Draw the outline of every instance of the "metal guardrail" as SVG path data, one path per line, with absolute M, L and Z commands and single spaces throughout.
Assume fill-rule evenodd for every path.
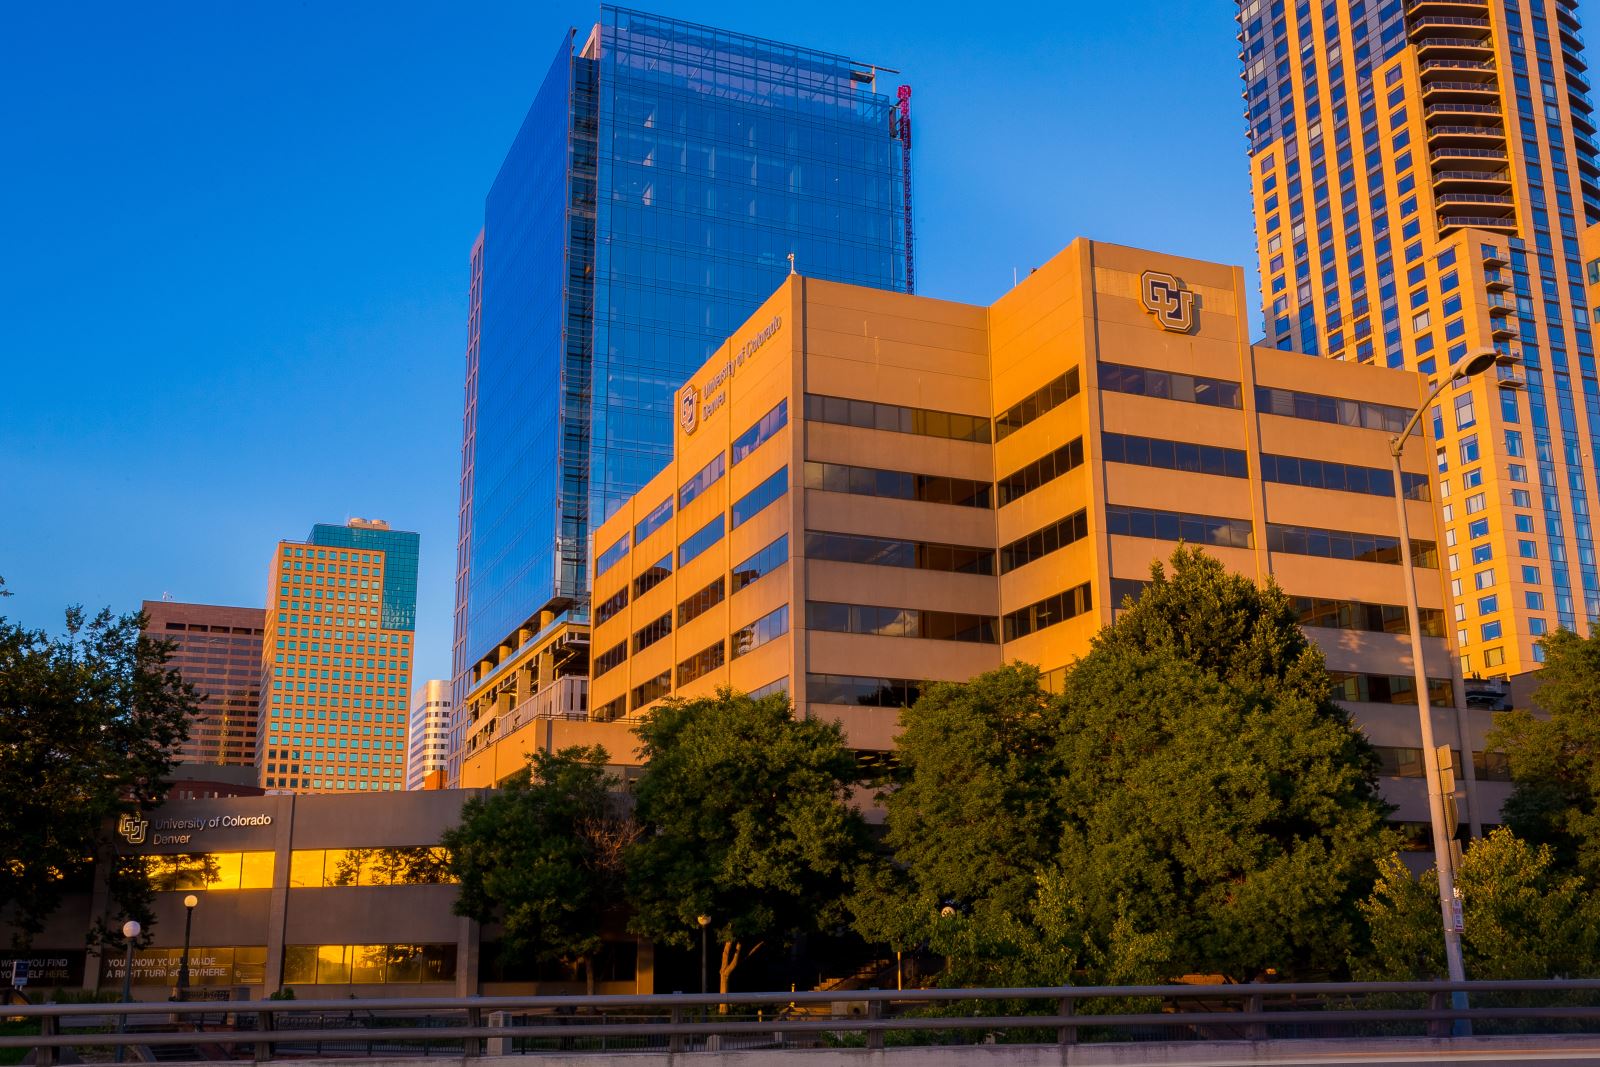
M 272 1060 L 278 1045 L 286 1055 L 321 1054 L 323 1045 L 363 1045 L 386 1056 L 427 1056 L 432 1044 L 448 1042 L 468 1058 L 528 1051 L 530 1043 L 598 1054 L 641 1045 L 675 1052 L 720 1046 L 724 1038 L 768 1048 L 813 1047 L 824 1040 L 851 1040 L 871 1049 L 883 1048 L 886 1035 L 956 1037 L 958 1045 L 976 1043 L 999 1032 L 1022 1031 L 1036 1043 L 1076 1044 L 1081 1040 L 1224 1039 L 1366 1036 L 1404 1026 L 1442 1037 L 1461 1024 L 1513 1021 L 1519 1033 L 1600 1032 L 1600 980 L 1346 983 L 952 989 L 683 995 L 482 997 L 33 1005 L 0 1009 L 4 1017 L 39 1020 L 39 1034 L 0 1036 L 0 1048 L 34 1048 L 39 1067 L 52 1067 L 62 1047 L 226 1047 L 239 1059 Z M 71 1032 L 62 1024 L 75 1021 L 114 1029 Z M 1452 1007 L 1453 992 L 1465 992 L 1479 1007 Z M 861 1014 L 834 1015 L 839 1003 L 860 1005 Z M 164 1026 L 117 1032 L 122 1024 L 140 1027 L 145 1019 Z M 826 1018 L 798 1014 L 802 1008 L 827 1008 Z M 1405 997 L 1424 1007 L 1394 1006 Z M 220 1021 L 206 1030 L 207 1016 Z

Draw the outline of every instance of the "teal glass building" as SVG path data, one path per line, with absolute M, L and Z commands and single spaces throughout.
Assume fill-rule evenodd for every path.
M 884 70 L 837 55 L 609 6 L 585 39 L 570 33 L 562 40 L 486 199 L 481 254 L 476 248 L 463 449 L 454 670 L 457 708 L 467 670 L 544 609 L 587 617 L 587 533 L 671 458 L 673 391 L 780 282 L 793 255 L 801 274 L 910 292 L 909 89 L 879 91 Z

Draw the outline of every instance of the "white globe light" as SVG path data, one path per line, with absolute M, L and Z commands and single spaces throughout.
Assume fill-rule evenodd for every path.
M 141 924 L 135 920 L 129 920 L 123 925 L 122 930 L 125 937 L 130 940 L 138 937 L 142 930 Z

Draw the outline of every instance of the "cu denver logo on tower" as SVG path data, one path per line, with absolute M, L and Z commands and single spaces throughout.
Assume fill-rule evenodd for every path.
M 149 822 L 135 814 L 124 813 L 120 816 L 117 826 L 118 833 L 130 844 L 139 845 L 145 842 Z
M 680 425 L 685 435 L 691 435 L 697 429 L 699 400 L 697 388 L 692 383 L 684 386 L 678 397 L 678 410 Z
M 1156 271 L 1145 271 L 1141 277 L 1141 296 L 1145 308 L 1152 313 L 1162 328 L 1173 332 L 1186 333 L 1192 330 L 1196 322 L 1195 307 L 1195 294 L 1183 287 L 1181 282 L 1173 275 Z

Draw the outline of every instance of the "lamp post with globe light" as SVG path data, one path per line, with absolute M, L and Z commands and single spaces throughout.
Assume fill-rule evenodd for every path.
M 700 929 L 701 955 L 701 994 L 708 993 L 707 944 L 707 930 L 712 918 L 708 915 L 702 914 L 696 918 Z
M 192 893 L 184 896 L 183 903 L 186 910 L 184 942 L 176 984 L 176 999 L 180 1001 L 186 999 L 190 976 L 190 952 L 192 921 L 194 910 L 198 903 L 198 897 Z
M 1407 439 L 1446 386 L 1481 374 L 1502 361 L 1502 357 L 1491 347 L 1481 347 L 1463 355 L 1447 371 L 1399 434 L 1391 439 L 1389 445 L 1393 469 L 1402 568 L 1425 772 L 1449 981 L 1465 981 L 1460 939 L 1463 928 L 1461 902 L 1455 885 L 1450 844 L 1454 837 L 1455 827 L 1446 825 L 1445 800 L 1433 730 L 1427 676 L 1422 650 L 1419 608 L 1416 592 L 1401 458 Z M 1457 1009 L 1466 1009 L 1467 999 L 1464 990 L 1452 993 L 1452 1005 Z M 1470 1034 L 1470 1023 L 1459 1019 L 1454 1026 L 1458 1035 Z
M 122 926 L 122 932 L 126 942 L 124 976 L 121 1000 L 125 1004 L 131 1001 L 132 968 L 135 942 L 142 932 L 141 924 L 135 920 L 129 920 Z M 127 1026 L 127 1014 L 125 1010 L 118 1018 L 117 1033 L 125 1033 Z M 115 1054 L 115 1062 L 120 1063 L 125 1060 L 126 1046 L 118 1045 Z

